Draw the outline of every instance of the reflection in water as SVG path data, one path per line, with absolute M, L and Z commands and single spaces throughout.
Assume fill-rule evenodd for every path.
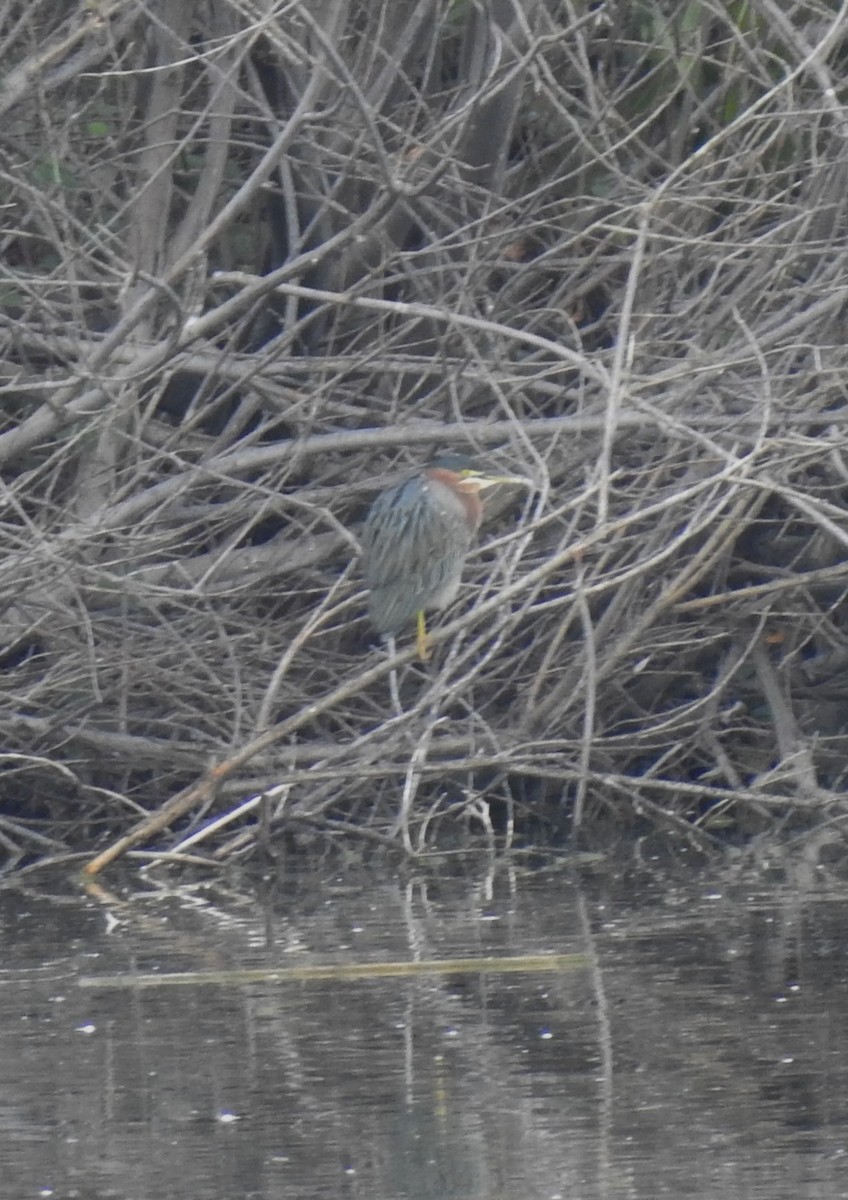
M 110 900 L 0 892 L 4 953 L 0 977 L 0 1141 L 3 1147 L 3 1200 L 37 1196 L 173 1198 L 314 1197 L 427 1200 L 460 1198 L 753 1197 L 827 1200 L 848 1195 L 848 966 L 845 947 L 848 895 L 711 876 L 679 880 L 612 876 L 582 883 L 543 875 L 523 879 L 505 871 L 483 880 L 430 879 L 405 886 L 392 881 L 298 881 L 269 905 L 216 888 Z M 376 961 L 527 953 L 583 953 L 586 966 L 558 974 L 494 974 L 147 989 L 78 987 L 79 976 L 270 967 L 317 961 Z

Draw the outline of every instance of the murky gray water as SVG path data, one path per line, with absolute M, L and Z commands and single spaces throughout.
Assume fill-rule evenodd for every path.
M 706 1197 L 787 1199 L 848 1197 L 848 888 L 810 870 L 802 883 L 718 866 L 688 874 L 675 870 L 524 877 L 505 870 L 408 882 L 324 878 L 320 891 L 303 881 L 263 900 L 220 883 L 166 891 L 152 886 L 82 899 L 66 879 L 28 881 L 28 890 L 0 892 L 0 1198 L 59 1197 L 198 1200 L 251 1197 L 466 1198 Z M 583 965 L 555 973 L 433 975 L 343 981 L 229 983 L 152 988 L 80 986 L 80 977 L 195 971 L 550 952 L 585 954 Z

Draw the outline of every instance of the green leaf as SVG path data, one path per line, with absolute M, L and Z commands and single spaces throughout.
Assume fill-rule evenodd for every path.
M 31 176 L 32 180 L 40 187 L 58 186 L 67 190 L 73 190 L 79 187 L 80 182 L 77 176 L 67 169 L 63 165 L 54 155 L 47 159 L 43 159 L 35 163 L 32 169 Z

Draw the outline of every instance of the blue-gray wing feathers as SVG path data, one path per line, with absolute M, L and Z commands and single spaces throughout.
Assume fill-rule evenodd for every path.
M 374 501 L 363 530 L 364 572 L 369 590 L 369 615 L 377 631 L 383 634 L 396 634 L 413 622 L 419 610 L 440 606 L 450 600 L 461 575 L 464 561 L 473 539 L 461 500 L 445 486 L 436 481 L 414 478 L 383 493 Z

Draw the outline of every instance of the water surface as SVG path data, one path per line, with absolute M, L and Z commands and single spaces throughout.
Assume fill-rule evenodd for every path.
M 848 889 L 815 868 L 797 876 L 724 862 L 698 866 L 646 864 L 639 868 L 529 873 L 484 866 L 457 877 L 302 874 L 260 897 L 246 882 L 205 881 L 188 886 L 172 875 L 140 885 L 137 874 L 105 881 L 117 890 L 85 897 L 67 877 L 28 879 L 26 889 L 0 891 L 0 1153 L 3 1200 L 40 1196 L 171 1200 L 263 1197 L 366 1197 L 371 1200 L 711 1197 L 772 1199 L 848 1197 Z M 131 983 L 141 973 L 226 971 L 319 962 L 378 962 L 544 953 L 580 954 L 583 963 L 557 973 L 479 973 L 286 983 L 268 981 L 141 988 Z M 125 986 L 80 987 L 80 979 L 117 975 Z

